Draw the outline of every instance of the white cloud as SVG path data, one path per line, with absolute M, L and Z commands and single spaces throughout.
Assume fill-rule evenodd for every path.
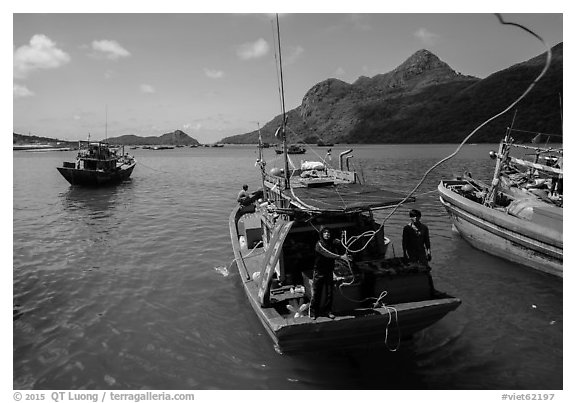
M 351 14 L 347 16 L 354 27 L 359 30 L 364 31 L 369 31 L 373 28 L 372 27 L 369 21 L 369 15 L 363 14 Z
M 190 123 L 186 123 L 182 126 L 184 130 L 190 130 L 195 131 L 199 130 L 203 128 L 203 125 L 200 123 L 194 123 L 196 124 Z
M 106 58 L 112 60 L 116 60 L 125 57 L 131 56 L 130 52 L 124 48 L 117 42 L 113 40 L 99 40 L 97 41 L 93 41 L 91 45 L 93 50 L 95 51 L 94 55 Z
M 295 46 L 297 47 L 290 47 L 286 50 L 286 54 L 284 58 L 283 59 L 283 64 L 288 65 L 295 63 L 302 55 L 304 52 L 304 48 L 300 46 Z
M 219 70 L 215 70 L 206 68 L 204 68 L 204 72 L 207 77 L 214 79 L 218 79 L 224 77 L 224 72 Z
M 424 28 L 420 28 L 419 30 L 414 33 L 414 36 L 425 44 L 428 45 L 434 45 L 439 37 L 439 35 L 433 33 Z
M 268 52 L 270 47 L 268 43 L 264 39 L 260 38 L 254 42 L 249 43 L 245 43 L 239 46 L 237 50 L 237 54 L 242 60 L 246 60 L 258 58 L 265 56 Z
M 141 84 L 140 86 L 140 90 L 142 93 L 146 93 L 151 94 L 156 92 L 154 87 L 148 84 Z
M 14 78 L 25 78 L 29 72 L 40 69 L 46 69 L 57 68 L 69 62 L 71 57 L 65 52 L 57 47 L 55 43 L 45 35 L 40 34 L 36 34 L 31 39 L 29 43 L 18 48 L 14 51 Z
M 13 85 L 13 97 L 16 98 L 22 98 L 32 96 L 35 94 L 26 87 L 15 83 Z
M 343 77 L 345 75 L 345 71 L 342 67 L 338 67 L 334 73 L 335 77 Z

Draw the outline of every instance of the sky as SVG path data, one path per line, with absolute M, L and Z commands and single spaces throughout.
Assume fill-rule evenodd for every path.
M 277 55 L 273 14 L 234 11 L 229 13 L 199 12 L 147 12 L 99 13 L 94 11 L 65 13 L 63 7 L 53 7 L 54 12 L 23 7 L 23 11 L 13 13 L 13 132 L 68 140 L 95 139 L 131 134 L 145 137 L 161 135 L 179 129 L 202 143 L 212 143 L 228 136 L 256 130 L 281 112 L 276 64 Z M 325 7 L 325 12 L 287 12 L 279 14 L 286 110 L 297 108 L 310 87 L 328 78 L 337 78 L 351 84 L 361 76 L 373 76 L 391 71 L 420 49 L 427 49 L 460 73 L 484 78 L 495 72 L 543 53 L 546 47 L 522 29 L 502 25 L 494 15 L 486 12 L 436 13 L 394 12 L 334 12 Z M 563 41 L 563 14 L 553 9 L 554 13 L 502 13 L 506 20 L 522 24 L 539 34 L 551 46 Z

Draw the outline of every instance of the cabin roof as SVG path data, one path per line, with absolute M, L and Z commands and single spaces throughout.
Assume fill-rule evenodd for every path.
M 398 192 L 381 189 L 377 187 L 369 185 L 355 183 L 353 184 L 339 184 L 334 186 L 318 187 L 313 188 L 305 187 L 294 187 L 291 189 L 296 202 L 308 209 L 345 211 L 358 210 L 366 210 L 381 207 L 393 206 L 401 202 L 406 195 Z M 415 197 L 411 197 L 406 201 L 411 202 L 415 201 Z

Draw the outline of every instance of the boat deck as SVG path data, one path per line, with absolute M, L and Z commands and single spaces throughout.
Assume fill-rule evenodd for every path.
M 307 208 L 322 210 L 335 210 L 340 211 L 363 210 L 393 206 L 403 201 L 406 195 L 395 191 L 383 190 L 377 187 L 363 184 L 354 183 L 352 184 L 339 184 L 330 186 L 320 187 L 294 186 L 291 190 L 296 199 Z M 411 197 L 406 200 L 411 203 L 415 201 L 415 197 Z

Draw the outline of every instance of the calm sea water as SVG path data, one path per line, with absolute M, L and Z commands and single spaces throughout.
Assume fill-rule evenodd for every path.
M 466 146 L 458 156 L 431 174 L 418 191 L 417 203 L 401 209 L 386 222 L 386 234 L 393 239 L 392 253 L 401 254 L 400 234 L 410 207 L 420 208 L 432 234 L 433 270 L 436 287 L 462 299 L 460 308 L 417 336 L 413 346 L 395 353 L 375 350 L 330 355 L 284 356 L 277 354 L 243 293 L 238 274 L 227 270 L 232 258 L 227 219 L 243 182 L 253 190 L 259 186 L 255 147 L 237 146 L 156 151 L 132 150 L 139 162 L 130 181 L 108 189 L 72 188 L 55 169 L 75 156 L 75 152 L 13 152 L 13 388 L 18 389 L 413 389 L 563 389 L 563 281 L 474 250 L 454 232 L 434 190 L 440 178 L 470 170 L 477 178 L 490 179 L 492 164 L 486 154 L 497 146 Z M 353 165 L 362 170 L 367 182 L 409 192 L 427 168 L 456 149 L 453 145 L 354 146 Z M 282 166 L 271 149 L 265 151 L 269 166 Z M 314 152 L 324 156 L 326 148 L 313 148 L 303 157 L 315 160 Z M 333 147 L 333 163 L 344 146 Z M 381 220 L 387 215 L 380 211 L 376 216 Z

